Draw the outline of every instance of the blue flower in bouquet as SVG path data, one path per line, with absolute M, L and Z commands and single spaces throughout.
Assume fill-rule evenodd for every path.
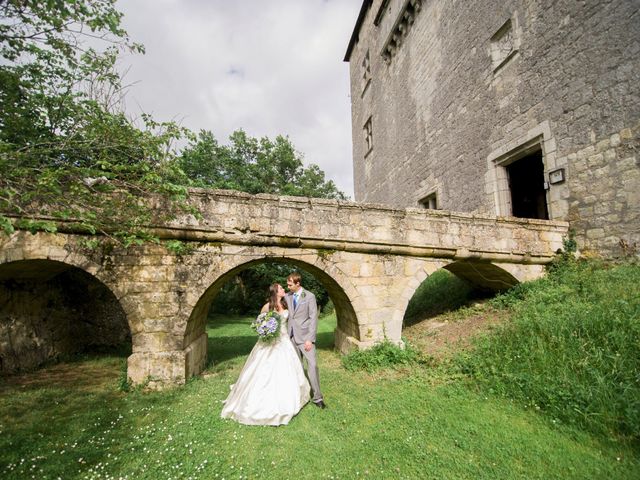
M 262 313 L 252 322 L 251 327 L 257 334 L 260 341 L 270 342 L 279 337 L 280 323 L 281 325 L 282 317 L 277 312 L 273 311 Z

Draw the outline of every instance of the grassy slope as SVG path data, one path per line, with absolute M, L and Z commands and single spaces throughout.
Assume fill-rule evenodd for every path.
M 123 357 L 95 359 L 68 366 L 51 367 L 36 374 L 0 384 L 0 475 L 3 479 L 42 478 L 263 478 L 345 478 L 532 479 L 635 478 L 640 468 L 638 447 L 591 434 L 566 423 L 553 423 L 552 418 L 512 400 L 489 394 L 488 376 L 476 375 L 477 383 L 450 370 L 419 367 L 400 371 L 386 370 L 374 374 L 345 371 L 331 345 L 335 317 L 321 320 L 319 340 L 321 379 L 329 408 L 323 411 L 308 405 L 287 427 L 248 427 L 218 418 L 222 403 L 255 340 L 248 332 L 248 318 L 214 318 L 209 329 L 210 364 L 205 377 L 191 381 L 185 387 L 162 393 L 119 392 L 116 387 Z M 503 302 L 516 309 L 523 300 L 513 299 Z M 467 369 L 482 372 L 478 364 L 465 364 Z M 620 281 L 633 276 L 628 272 L 616 278 Z M 524 291 L 516 294 L 527 301 Z M 616 305 L 620 297 L 609 299 Z
M 607 266 L 592 262 L 572 262 L 560 266 L 546 278 L 525 284 L 491 303 L 511 310 L 511 321 L 478 342 L 474 350 L 458 359 L 463 371 L 473 376 L 485 389 L 519 401 L 523 404 L 543 411 L 551 418 L 580 426 L 601 435 L 626 438 L 636 442 L 640 441 L 640 265 Z

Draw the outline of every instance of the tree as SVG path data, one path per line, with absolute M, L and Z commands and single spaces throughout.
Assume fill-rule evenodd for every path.
M 317 165 L 303 166 L 302 156 L 294 147 L 289 138 L 279 135 L 273 140 L 266 137 L 259 139 L 251 137 L 241 130 L 234 132 L 229 139 L 229 145 L 220 145 L 210 131 L 202 131 L 195 135 L 191 135 L 188 146 L 182 151 L 179 160 L 180 167 L 195 184 L 202 187 L 240 190 L 250 193 L 259 193 L 341 199 L 347 199 L 331 180 L 327 181 L 324 173 Z
M 251 267 L 241 272 L 225 284 L 211 306 L 213 312 L 225 314 L 231 313 L 240 314 L 256 314 L 268 300 L 268 287 L 273 283 L 278 282 L 286 288 L 286 280 L 288 276 L 294 269 L 290 265 L 274 262 L 266 262 Z M 323 310 L 329 301 L 329 295 L 320 282 L 311 274 L 298 268 L 294 268 L 302 274 L 302 285 L 314 293 L 316 297 L 319 309 Z
M 0 0 L 3 21 L 0 25 L 0 205 L 0 211 L 19 217 L 18 225 L 55 230 L 55 224 L 42 225 L 32 219 L 44 213 L 56 219 L 74 219 L 77 227 L 89 232 L 99 231 L 126 242 L 145 236 L 144 227 L 152 213 L 143 200 L 151 191 L 174 195 L 185 193 L 178 184 L 187 182 L 173 161 L 172 144 L 184 131 L 172 123 L 158 123 L 148 116 L 142 116 L 143 129 L 137 128 L 117 107 L 122 90 L 121 79 L 114 65 L 120 50 L 143 52 L 142 46 L 131 42 L 127 34 L 120 26 L 122 14 L 114 8 L 115 0 Z M 100 52 L 86 46 L 86 40 L 105 42 L 109 46 Z M 0 215 L 0 227 L 10 233 L 14 226 L 7 216 Z
M 0 204 L 0 228 L 9 234 L 16 227 L 56 231 L 56 220 L 65 220 L 68 226 L 90 233 L 100 232 L 126 244 L 150 238 L 144 227 L 150 223 L 171 217 L 186 206 L 182 202 L 190 185 L 280 194 L 344 198 L 331 181 L 325 181 L 324 174 L 317 166 L 303 168 L 301 156 L 286 137 L 254 139 L 239 131 L 233 133 L 228 146 L 220 145 L 210 132 L 193 133 L 171 122 L 161 123 L 143 114 L 140 128 L 124 114 L 120 105 L 123 88 L 120 75 L 115 67 L 118 54 L 124 50 L 142 53 L 144 47 L 131 41 L 121 26 L 122 14 L 115 9 L 115 0 L 0 0 Z M 155 192 L 171 198 L 164 218 L 157 218 L 147 200 Z M 179 156 L 175 149 L 176 141 L 184 136 L 190 143 Z M 106 46 L 102 51 L 89 46 L 87 40 Z M 55 221 L 41 222 L 42 213 Z

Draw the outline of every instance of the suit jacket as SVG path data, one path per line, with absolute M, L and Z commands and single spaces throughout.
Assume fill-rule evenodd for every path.
M 289 292 L 285 297 L 289 312 L 288 321 L 288 326 L 289 334 L 293 339 L 296 344 L 301 344 L 308 340 L 315 344 L 317 329 L 318 315 L 316 299 L 313 293 L 305 289 L 302 289 L 296 309 L 293 305 L 293 293 Z

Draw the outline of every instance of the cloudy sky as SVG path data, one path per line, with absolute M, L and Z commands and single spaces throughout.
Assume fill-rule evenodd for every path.
M 158 120 L 174 120 L 193 130 L 210 129 L 221 143 L 226 143 L 229 133 L 241 128 L 254 137 L 288 135 L 307 163 L 317 163 L 341 190 L 353 198 L 353 184 L 348 64 L 342 61 L 362 0 L 119 0 L 117 8 L 124 13 L 123 25 L 133 40 L 145 44 L 146 54 L 124 57 L 121 63 L 126 70 L 125 83 L 134 83 L 126 95 L 127 109 L 131 114 L 150 113 Z

